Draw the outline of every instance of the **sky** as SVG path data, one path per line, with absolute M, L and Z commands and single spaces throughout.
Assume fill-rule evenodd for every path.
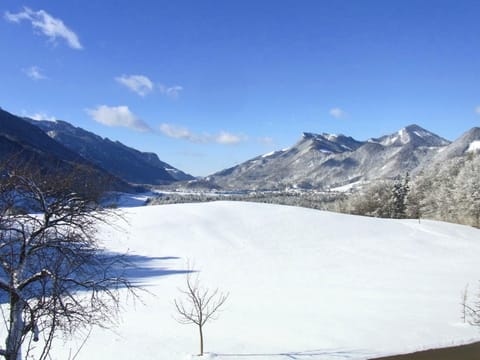
M 120 0 L 82 1 L 34 0 L 30 1 L 2 0 L 0 7 L 0 107 L 17 115 L 53 120 L 59 119 L 138 149 L 156 153 L 161 160 L 196 176 L 204 176 L 235 165 L 261 154 L 292 146 L 304 132 L 345 134 L 361 140 L 388 134 L 414 123 L 452 141 L 480 122 L 480 0 L 252 0 L 130 1 Z

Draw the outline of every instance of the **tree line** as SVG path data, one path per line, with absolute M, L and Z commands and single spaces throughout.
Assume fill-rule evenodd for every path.
M 365 184 L 358 189 L 350 193 L 330 191 L 258 191 L 241 194 L 226 194 L 204 193 L 188 194 L 174 193 L 162 194 L 149 200 L 150 205 L 178 203 L 218 201 L 224 200 L 235 201 L 247 201 L 296 206 L 367 216 L 387 218 L 410 218 L 419 219 L 424 218 L 451 222 L 480 227 L 480 154 L 471 153 L 466 156 L 454 158 L 442 163 L 438 163 L 430 167 L 413 177 L 408 174 L 400 174 L 394 179 L 375 180 Z
M 380 181 L 373 183 L 357 193 L 335 204 L 338 211 L 361 215 L 390 218 L 425 218 L 451 222 L 480 227 L 480 155 L 470 154 L 468 156 L 454 158 L 442 163 L 438 163 L 420 173 L 411 182 L 407 173 L 402 179 Z

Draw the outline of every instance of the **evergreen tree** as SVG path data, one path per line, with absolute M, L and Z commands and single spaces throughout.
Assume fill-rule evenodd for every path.
M 390 217 L 399 219 L 406 217 L 407 197 L 409 190 L 409 174 L 407 173 L 404 179 L 397 178 L 393 185 L 392 190 L 390 202 Z

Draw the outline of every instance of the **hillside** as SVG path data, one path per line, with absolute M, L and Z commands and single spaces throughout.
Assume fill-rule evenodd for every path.
M 47 135 L 40 129 L 24 119 L 5 111 L 0 108 L 0 161 L 10 161 L 14 160 L 17 166 L 24 164 L 33 165 L 45 171 L 59 173 L 67 173 L 73 171 L 79 171 L 79 175 L 89 178 L 95 178 L 96 184 L 103 184 L 111 190 L 126 191 L 134 192 L 136 189 L 122 180 L 116 177 L 88 161 L 80 155 L 64 146 Z
M 235 202 L 210 203 L 143 207 L 124 209 L 126 220 L 121 229 L 103 228 L 101 234 L 107 248 L 116 251 L 128 251 L 137 268 L 129 270 L 130 276 L 146 286 L 148 293 L 142 294 L 142 302 L 127 301 L 121 323 L 114 332 L 94 329 L 80 354 L 79 359 L 193 359 L 198 351 L 197 330 L 192 326 L 180 325 L 174 319 L 173 299 L 179 296 L 178 288 L 184 286 L 184 270 L 189 259 L 205 286 L 229 291 L 230 297 L 218 321 L 206 325 L 206 357 L 222 360 L 257 359 L 365 359 L 369 357 L 461 343 L 480 338 L 478 330 L 461 322 L 460 295 L 468 283 L 473 293 L 480 277 L 478 262 L 480 254 L 480 230 L 458 225 L 429 221 L 379 219 L 337 214 L 293 207 Z M 53 358 L 67 358 L 70 351 L 81 345 L 83 339 L 64 344 L 59 339 Z
M 72 125 L 64 121 L 44 121 L 30 120 L 31 124 L 36 126 L 43 130 L 46 134 L 60 143 L 72 151 L 80 155 L 89 161 L 106 170 L 112 174 L 129 182 L 133 183 L 158 185 L 183 180 L 191 180 L 193 177 L 160 160 L 156 154 L 143 152 L 127 146 L 117 141 L 113 141 L 107 138 L 103 138 L 93 133 Z

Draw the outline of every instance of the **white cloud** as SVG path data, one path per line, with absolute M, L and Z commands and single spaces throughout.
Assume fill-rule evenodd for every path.
M 121 75 L 123 76 L 116 77 L 115 80 L 141 96 L 145 96 L 152 91 L 154 86 L 152 81 L 147 77 L 143 75 Z
M 52 41 L 54 41 L 58 38 L 63 38 L 71 48 L 78 49 L 82 49 L 82 46 L 77 35 L 65 25 L 61 19 L 55 18 L 53 17 L 44 10 L 34 11 L 27 7 L 24 7 L 23 11 L 15 14 L 8 12 L 5 13 L 5 19 L 11 22 L 18 23 L 24 20 L 30 21 L 34 29 L 38 30 L 46 36 Z
M 243 135 L 237 135 L 222 131 L 218 135 L 214 136 L 214 140 L 216 143 L 223 144 L 236 144 L 247 140 L 247 137 Z
M 54 116 L 47 115 L 46 113 L 42 112 L 37 112 L 33 114 L 27 114 L 27 112 L 26 111 L 22 111 L 23 115 L 24 116 L 33 120 L 39 121 L 43 120 L 50 121 L 54 122 L 57 121 L 56 117 Z
M 155 87 L 151 79 L 144 75 L 123 75 L 115 78 L 117 82 L 125 86 L 139 95 L 144 96 L 154 91 Z M 158 91 L 162 94 L 167 96 L 173 99 L 177 99 L 183 89 L 181 85 L 167 86 L 159 83 L 158 87 Z
M 229 145 L 233 144 L 237 144 L 244 141 L 248 139 L 245 135 L 238 135 L 223 131 L 217 134 L 212 135 L 207 133 L 197 134 L 184 127 L 180 127 L 173 125 L 164 123 L 160 125 L 160 131 L 165 135 L 172 138 L 185 140 L 196 143 L 213 143 Z
M 30 14 L 32 11 L 31 9 L 24 7 L 24 11 L 16 14 L 11 13 L 7 11 L 4 15 L 6 20 L 12 22 L 18 23 L 23 20 L 31 20 L 31 18 Z
M 347 114 L 345 111 L 340 108 L 336 107 L 338 108 L 334 108 L 330 109 L 329 114 L 333 117 L 337 119 L 345 118 Z
M 50 116 L 44 113 L 36 113 L 28 117 L 32 118 L 31 119 L 39 121 L 43 120 L 55 122 L 57 120 L 54 116 Z
M 196 135 L 186 128 L 176 126 L 169 124 L 164 123 L 160 125 L 160 131 L 165 135 L 172 138 L 178 139 L 182 139 L 187 140 L 193 142 L 200 142 Z
M 273 138 L 269 137 L 261 137 L 263 138 L 258 138 L 258 142 L 264 145 L 269 146 L 273 145 L 274 141 Z
M 32 66 L 26 69 L 23 69 L 23 72 L 29 77 L 34 80 L 42 80 L 47 78 L 43 73 L 41 69 L 37 66 Z
M 183 89 L 183 87 L 178 85 L 168 87 L 164 85 L 160 84 L 159 87 L 160 92 L 173 99 L 179 98 L 178 97 L 180 93 Z
M 475 113 L 480 115 L 480 105 L 475 108 Z
M 143 132 L 148 132 L 152 129 L 144 122 L 131 112 L 127 106 L 121 106 L 113 107 L 102 105 L 94 109 L 87 109 L 86 112 L 96 121 L 102 124 L 112 127 L 124 127 Z

